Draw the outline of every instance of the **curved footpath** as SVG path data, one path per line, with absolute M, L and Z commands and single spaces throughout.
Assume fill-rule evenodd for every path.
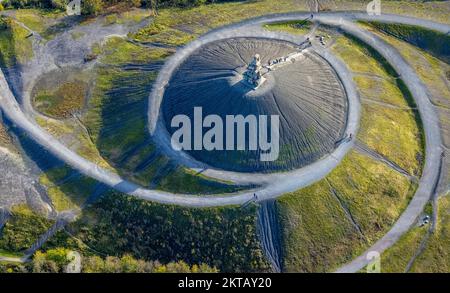
M 387 15 L 370 17 L 363 13 L 338 12 L 338 13 L 315 14 L 314 20 L 341 27 L 345 31 L 365 41 L 384 56 L 401 76 L 413 95 L 423 122 L 426 141 L 426 161 L 417 191 L 409 205 L 388 233 L 368 250 L 381 252 L 393 245 L 415 222 L 429 199 L 438 180 L 442 149 L 439 122 L 433 107 L 428 97 L 427 90 L 409 65 L 394 48 L 372 34 L 361 29 L 347 20 L 359 19 L 384 21 L 417 25 L 446 33 L 450 30 L 450 26 L 403 16 Z M 164 203 L 198 207 L 240 204 L 252 199 L 255 189 L 237 194 L 202 197 L 191 195 L 176 194 L 143 188 L 120 177 L 116 174 L 99 167 L 70 150 L 24 115 L 10 90 L 2 72 L 0 72 L 0 107 L 9 119 L 50 152 L 80 172 L 120 191 L 144 199 Z M 323 159 L 301 169 L 285 173 L 272 175 L 270 182 L 259 180 L 265 185 L 257 189 L 259 201 L 274 197 L 304 187 L 325 177 L 340 161 L 351 147 L 353 143 L 345 143 L 340 146 L 330 155 Z M 309 13 L 292 13 L 290 14 L 271 15 L 253 19 L 214 30 L 193 43 L 198 42 L 207 42 L 211 35 L 225 36 L 247 36 L 246 31 L 252 32 L 251 28 L 266 22 L 291 20 L 308 17 Z M 338 73 L 347 91 L 350 106 L 354 89 L 352 79 L 345 66 L 327 51 L 319 51 L 321 55 L 331 63 Z M 367 265 L 366 252 L 353 261 L 339 269 L 338 272 L 355 272 Z M 350 112 L 347 130 L 357 130 L 359 118 L 359 103 L 356 99 Z M 167 72 L 162 71 L 157 80 L 153 93 L 166 85 L 160 82 L 165 80 Z M 165 65 L 169 67 L 172 62 L 177 63 L 178 53 Z M 193 48 L 192 43 L 181 50 Z M 284 34 L 276 34 L 276 38 L 283 38 Z M 150 130 L 155 131 L 156 121 L 152 128 L 150 123 Z

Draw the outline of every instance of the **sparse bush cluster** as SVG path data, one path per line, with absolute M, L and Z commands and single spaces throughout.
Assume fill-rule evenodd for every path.
M 167 264 L 162 264 L 157 261 L 148 261 L 138 260 L 129 255 L 125 255 L 121 257 L 109 256 L 105 258 L 102 258 L 98 256 L 85 257 L 82 266 L 82 271 L 86 273 L 213 273 L 218 272 L 217 269 L 209 267 L 205 264 L 189 266 L 189 265 L 182 261 L 175 262 L 171 262 Z

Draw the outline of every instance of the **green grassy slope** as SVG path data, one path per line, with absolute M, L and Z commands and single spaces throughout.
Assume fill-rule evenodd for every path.
M 313 272 L 332 271 L 342 264 L 350 260 L 382 236 L 392 225 L 407 205 L 415 190 L 416 186 L 400 174 L 381 163 L 373 160 L 356 152 L 352 151 L 336 169 L 325 179 L 311 186 L 280 198 L 278 202 L 283 231 L 285 262 L 287 271 L 300 271 Z

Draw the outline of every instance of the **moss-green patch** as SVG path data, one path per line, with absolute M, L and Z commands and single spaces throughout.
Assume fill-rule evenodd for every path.
M 402 110 L 386 108 L 379 105 L 369 104 L 364 103 L 362 107 L 360 131 L 357 136 L 359 139 L 372 149 L 381 154 L 401 167 L 411 174 L 420 176 L 423 162 L 424 163 L 421 133 L 418 129 L 415 119 L 415 115 L 409 110 Z
M 5 67 L 10 67 L 15 66 L 17 62 L 22 64 L 27 62 L 33 55 L 32 45 L 31 41 L 29 37 L 30 33 L 19 25 L 13 20 L 9 18 L 5 17 L 0 17 L 0 66 Z
M 450 68 L 449 64 L 443 62 L 438 58 L 442 58 L 442 55 L 435 57 L 427 51 L 410 44 L 401 37 L 396 37 L 391 34 L 384 33 L 384 31 L 380 29 L 379 30 L 367 25 L 362 25 L 384 39 L 389 43 L 393 45 L 413 68 L 420 78 L 428 87 L 433 96 L 433 99 L 436 104 L 450 109 L 450 91 L 445 81 L 446 77 L 446 73 Z M 450 39 L 448 35 L 446 39 Z
M 131 9 L 133 10 L 125 11 L 119 14 L 119 19 L 120 17 L 121 21 L 128 22 L 132 22 L 137 23 L 142 21 L 152 16 L 152 12 L 150 10 L 146 9 Z
M 373 77 L 365 75 L 359 75 L 357 74 L 354 78 L 354 80 L 360 93 L 362 98 L 367 98 L 374 101 L 378 101 L 386 103 L 406 109 L 410 108 L 415 106 L 413 99 L 409 102 L 402 93 L 398 85 L 400 81 L 390 79 L 386 75 L 386 78 Z
M 369 21 L 371 22 L 364 21 L 363 23 L 394 37 L 412 44 L 413 45 L 425 50 L 435 56 L 435 57 L 442 58 L 445 62 L 450 63 L 450 35 L 418 26 L 405 24 L 391 23 L 386 23 L 375 21 Z
M 169 54 L 167 50 L 163 49 L 152 49 L 135 45 L 119 38 L 112 38 L 103 46 L 97 46 L 94 53 L 101 55 L 100 62 L 108 66 L 100 66 L 97 70 L 97 76 L 96 85 L 93 91 L 93 95 L 89 105 L 90 110 L 83 119 L 90 130 L 93 140 L 98 143 L 101 138 L 101 134 L 102 128 L 111 127 L 119 121 L 124 124 L 116 128 L 114 139 L 120 135 L 124 135 L 136 141 L 145 137 L 145 129 L 146 101 L 153 81 L 156 77 L 156 72 L 152 71 L 130 70 L 125 70 L 121 67 L 129 64 L 140 66 L 144 66 L 153 62 L 158 62 L 164 58 Z M 127 144 L 131 143 L 126 139 L 115 141 Z M 114 116 L 114 114 L 119 114 L 120 111 L 124 114 L 119 117 Z M 109 150 L 114 144 L 105 145 Z M 113 150 L 107 151 L 109 153 L 118 153 Z M 119 145 L 113 148 L 120 148 Z
M 25 205 L 19 205 L 13 207 L 11 211 L 11 218 L 6 223 L 2 230 L 0 241 L 0 249 L 8 251 L 12 253 L 17 253 L 28 249 L 38 238 L 42 234 L 49 229 L 53 222 L 37 214 L 31 210 Z
M 64 180 L 66 178 L 72 173 L 72 169 L 70 167 L 66 166 L 61 166 L 63 167 L 56 167 L 46 171 L 40 178 L 40 183 L 46 186 L 52 185 L 52 182 Z
M 157 156 L 157 158 L 141 170 L 131 169 L 127 169 L 123 170 L 121 169 L 122 174 L 127 175 L 131 180 L 144 186 L 150 186 L 157 173 L 159 169 L 166 167 L 169 162 L 168 158 L 164 156 Z
M 114 37 L 103 47 L 99 47 L 99 51 L 102 55 L 100 61 L 105 65 L 97 68 L 97 78 L 88 107 L 88 111 L 82 120 L 88 129 L 91 139 L 96 145 L 102 156 L 123 175 L 128 176 L 136 182 L 148 186 L 152 177 L 156 172 L 158 165 L 143 167 L 138 173 L 136 169 L 147 157 L 151 156 L 154 150 L 150 143 L 146 143 L 149 139 L 149 135 L 146 129 L 146 108 L 149 91 L 157 74 L 153 71 L 140 70 L 139 65 L 144 67 L 152 62 L 158 62 L 165 55 L 164 50 L 153 50 L 135 45 Z M 126 70 L 128 63 L 136 66 L 136 70 Z M 138 147 L 137 151 L 132 150 Z
M 139 167 L 140 164 L 147 158 L 155 152 L 156 148 L 153 144 L 149 144 L 145 146 L 144 146 L 140 151 L 134 154 L 132 154 L 127 158 L 126 159 L 123 164 L 123 169 L 128 170 L 134 170 Z
M 100 155 L 99 151 L 96 146 L 92 141 L 89 135 L 80 126 L 80 122 L 75 118 L 62 121 L 43 118 L 41 117 L 36 117 L 36 122 L 43 128 L 53 136 L 60 138 L 71 138 L 75 143 L 71 145 L 71 148 L 81 156 L 86 159 L 101 167 L 105 168 L 111 171 L 114 171 L 107 161 Z
M 153 61 L 157 60 L 161 60 L 165 58 L 172 53 L 166 49 L 160 48 L 148 49 L 132 43 L 128 41 L 118 37 L 114 37 L 109 39 L 107 43 L 100 49 L 102 52 L 98 51 L 94 53 L 98 54 L 102 54 L 103 56 L 101 60 L 104 63 L 117 65 L 130 63 L 130 62 L 142 64 Z
M 151 9 L 131 9 L 124 7 L 117 9 L 112 9 L 114 10 L 108 9 L 108 10 L 106 15 L 101 16 L 101 18 L 103 25 L 122 24 L 135 24 L 143 21 L 151 17 L 152 13 Z M 89 22 L 89 20 L 85 20 L 85 22 Z
M 33 100 L 34 106 L 37 110 L 46 115 L 58 119 L 62 119 L 70 117 L 75 113 L 80 111 L 83 109 L 88 92 L 88 86 L 85 82 L 79 81 L 70 81 L 72 82 L 67 82 L 61 85 L 53 92 L 47 91 L 43 91 L 36 94 Z
M 362 73 L 371 74 L 382 76 L 386 76 L 385 71 L 382 65 L 376 59 L 372 57 L 368 47 L 363 44 L 355 39 L 354 38 L 342 36 L 336 39 L 335 45 L 332 47 L 332 51 L 342 59 L 352 72 L 358 73 Z
M 40 33 L 42 32 L 50 25 L 55 21 L 67 15 L 64 12 L 56 10 L 44 9 L 16 9 L 14 15 L 16 19 L 23 23 L 32 30 L 36 31 Z
M 331 183 L 346 203 L 354 218 L 359 224 L 367 239 L 372 242 L 378 239 L 396 220 L 407 205 L 416 190 L 417 185 L 382 163 L 373 160 L 356 152 L 352 152 L 349 156 L 344 159 L 339 167 L 334 170 L 328 177 Z
M 45 29 L 43 18 L 38 12 L 37 10 L 28 10 L 24 9 L 26 10 L 17 10 L 15 14 L 15 18 L 19 21 L 23 23 L 24 25 L 30 29 L 39 33 L 42 33 Z
M 278 201 L 283 232 L 286 271 L 304 271 L 313 272 L 332 271 L 342 264 L 352 259 L 384 234 L 396 220 L 407 205 L 416 188 L 415 184 L 411 183 L 403 176 L 381 163 L 352 151 L 338 167 L 325 179 L 306 188 L 284 196 Z M 351 218 L 345 213 L 345 209 L 351 214 Z
M 131 72 L 125 72 L 115 69 L 101 69 L 99 78 L 97 80 L 97 87 L 94 91 L 94 95 L 90 102 L 90 110 L 88 114 L 85 118 L 85 123 L 89 129 L 93 139 L 97 144 L 103 156 L 113 161 L 117 159 L 126 151 L 145 141 L 148 136 L 146 129 L 145 105 L 152 83 L 155 78 L 155 73 Z M 114 84 L 121 88 L 115 88 Z
M 58 137 L 71 133 L 72 129 L 67 125 L 61 121 L 51 120 L 41 117 L 36 117 L 36 122 L 42 127 L 46 130 L 52 135 Z
M 104 21 L 105 25 L 109 25 L 118 23 L 118 16 L 115 14 L 110 14 L 105 16 Z
M 171 192 L 195 194 L 204 194 L 222 192 L 224 193 L 229 192 L 233 192 L 239 190 L 239 187 L 230 184 L 219 182 L 215 182 L 211 181 L 206 177 L 200 174 L 195 174 L 186 169 L 178 168 L 173 172 L 166 176 L 162 179 L 159 184 L 159 188 Z
M 1 249 L 0 250 L 0 257 L 6 257 L 19 258 L 24 256 L 24 254 L 19 252 L 13 252 Z
M 92 193 L 96 183 L 94 179 L 80 175 L 70 178 L 74 171 L 66 166 L 54 168 L 42 174 L 40 178 L 40 182 L 42 185 L 47 187 L 47 192 L 51 200 L 53 205 L 57 211 L 61 211 L 79 208 Z
M 306 34 L 310 31 L 311 27 L 311 23 L 310 21 L 294 20 L 295 21 L 279 22 L 272 23 L 266 24 L 265 23 L 264 28 L 271 31 L 281 31 L 286 32 L 291 34 L 302 35 Z

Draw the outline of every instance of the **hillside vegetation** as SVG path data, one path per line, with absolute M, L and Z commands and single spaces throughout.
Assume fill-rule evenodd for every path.
M 431 30 L 418 26 L 403 24 L 397 24 L 378 22 L 375 21 L 371 22 L 361 22 L 386 34 L 407 42 L 415 46 L 428 52 L 434 56 L 440 58 L 445 62 L 450 63 L 450 35 L 436 31 Z
M 111 256 L 102 257 L 96 256 L 81 256 L 81 272 L 86 273 L 214 273 L 218 270 L 203 264 L 189 266 L 184 261 L 172 262 L 163 265 L 157 261 L 146 261 L 133 258 L 131 255 L 125 255 L 121 257 Z M 4 262 L 0 264 L 0 273 L 64 273 L 67 267 L 73 259 L 69 258 L 71 250 L 63 248 L 54 248 L 43 252 L 38 250 L 29 263 L 21 264 Z
M 118 194 L 113 192 L 83 211 L 82 217 L 76 222 L 66 228 L 67 232 L 61 232 L 48 242 L 46 248 L 66 247 L 83 251 L 83 253 L 93 255 L 113 255 L 120 256 L 129 254 L 139 259 L 152 260 L 156 259 L 162 263 L 183 261 L 190 265 L 205 263 L 224 272 L 244 272 L 264 271 L 268 270 L 268 266 L 264 258 L 256 232 L 256 207 L 252 206 L 245 209 L 233 207 L 193 209 L 153 203 Z

